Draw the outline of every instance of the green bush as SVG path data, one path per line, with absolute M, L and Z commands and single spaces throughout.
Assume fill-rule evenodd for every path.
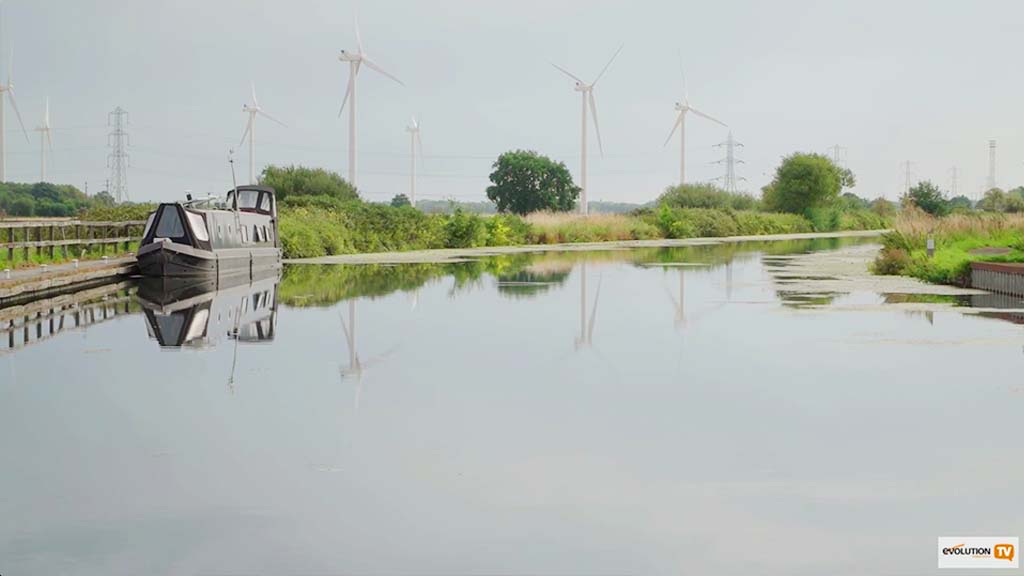
M 446 217 L 444 225 L 445 247 L 450 248 L 467 248 L 487 245 L 488 232 L 481 216 L 457 209 L 454 213 Z
M 487 234 L 487 246 L 504 246 L 525 244 L 529 241 L 530 233 L 530 225 L 520 217 L 513 215 L 496 215 L 485 219 Z
M 743 210 L 753 210 L 759 208 L 759 201 L 754 197 L 744 194 L 731 193 L 711 184 L 686 184 L 668 188 L 657 200 L 658 205 L 667 205 L 674 208 L 709 208 Z
M 336 173 L 318 168 L 316 169 L 298 166 L 281 167 L 277 166 L 267 166 L 260 176 L 260 184 L 275 188 L 277 200 L 282 200 L 294 196 L 326 196 L 343 201 L 357 200 L 359 198 L 356 190 L 351 184 Z
M 782 234 L 812 232 L 813 228 L 808 220 L 800 215 L 756 212 L 692 208 L 688 209 L 672 208 L 663 204 L 655 213 L 645 212 L 643 217 L 657 228 L 665 237 L 672 238 L 707 237 L 716 237 L 744 235 Z
M 903 273 L 910 264 L 911 259 L 907 251 L 901 248 L 883 248 L 879 253 L 873 265 L 873 273 L 881 275 L 898 275 Z

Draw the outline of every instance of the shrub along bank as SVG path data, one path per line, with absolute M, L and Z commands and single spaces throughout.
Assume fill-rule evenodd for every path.
M 887 227 L 884 219 L 867 210 L 842 212 L 826 226 L 817 226 L 808 218 L 802 215 L 726 209 L 673 207 L 665 204 L 657 208 L 641 210 L 629 215 L 592 215 L 585 217 L 568 213 L 539 213 L 521 217 L 513 215 L 480 215 L 457 210 L 451 214 L 427 214 L 409 206 L 394 207 L 389 205 L 354 202 L 340 203 L 311 199 L 295 202 L 290 199 L 281 204 L 281 238 L 286 258 L 305 258 L 341 254 L 428 249 L 657 239 L 798 233 L 821 231 L 881 229 Z

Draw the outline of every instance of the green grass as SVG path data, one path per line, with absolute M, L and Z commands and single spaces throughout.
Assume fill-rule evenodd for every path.
M 894 230 L 883 237 L 883 247 L 873 265 L 873 271 L 878 274 L 904 275 L 933 283 L 966 286 L 970 281 L 970 262 L 980 261 L 995 262 L 1024 262 L 1024 216 L 995 214 L 959 214 L 938 218 L 917 212 L 906 212 L 897 219 Z M 978 248 L 1009 248 L 1009 253 L 996 255 L 970 253 Z M 926 243 L 929 236 L 935 240 L 935 252 L 932 258 L 927 257 Z
M 886 221 L 867 210 L 835 212 L 824 225 L 817 226 L 809 219 L 801 215 L 712 208 L 680 208 L 667 205 L 630 214 L 595 214 L 584 217 L 573 213 L 536 213 L 523 218 L 512 215 L 481 215 L 460 211 L 450 214 L 426 214 L 410 207 L 396 208 L 378 204 L 305 199 L 301 202 L 283 202 L 281 210 L 281 236 L 285 258 L 306 258 L 342 254 L 446 248 L 619 241 L 671 238 L 713 237 L 800 233 L 820 231 L 878 229 L 886 227 Z

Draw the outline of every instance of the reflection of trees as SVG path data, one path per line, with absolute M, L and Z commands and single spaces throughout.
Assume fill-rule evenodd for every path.
M 766 241 L 644 248 L 522 253 L 482 257 L 455 262 L 431 263 L 346 265 L 288 265 L 285 269 L 280 291 L 281 302 L 290 306 L 307 307 L 327 307 L 346 299 L 367 297 L 372 298 L 385 296 L 395 292 L 414 292 L 429 282 L 451 276 L 455 290 L 463 290 L 479 284 L 488 276 L 497 279 L 499 294 L 516 298 L 535 297 L 566 281 L 572 268 L 582 262 L 622 262 L 640 266 L 670 265 L 679 263 L 704 264 L 716 267 L 735 261 L 758 258 L 762 255 L 792 254 L 834 248 L 859 239 L 830 238 L 783 241 Z
M 498 276 L 498 293 L 515 298 L 531 298 L 539 295 L 549 290 L 554 286 L 564 284 L 570 275 L 570 271 L 542 272 L 538 273 L 528 270 L 522 270 L 514 273 Z

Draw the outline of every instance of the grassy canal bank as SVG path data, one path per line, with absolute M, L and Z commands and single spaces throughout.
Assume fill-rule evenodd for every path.
M 936 217 L 917 210 L 904 210 L 894 220 L 891 231 L 882 236 L 883 247 L 872 266 L 875 274 L 908 276 L 935 283 L 965 286 L 970 282 L 970 262 L 1024 262 L 1024 214 L 983 213 L 979 212 Z M 934 239 L 935 249 L 933 257 L 927 255 L 927 238 Z
M 451 214 L 427 214 L 410 207 L 397 208 L 378 204 L 354 203 L 344 206 L 318 206 L 284 207 L 281 213 L 281 238 L 286 259 L 317 258 L 336 255 L 424 250 L 672 239 L 725 237 L 883 229 L 887 227 L 887 220 L 867 211 L 845 213 L 823 225 L 817 225 L 803 215 L 731 209 L 663 207 L 639 210 L 630 214 L 597 214 L 586 216 L 567 213 L 536 213 L 522 217 L 514 215 L 481 215 L 458 211 Z

